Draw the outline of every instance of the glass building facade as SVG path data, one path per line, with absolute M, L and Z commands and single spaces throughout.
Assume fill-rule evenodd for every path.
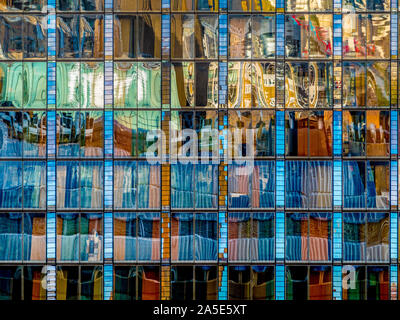
M 180 299 L 373 300 L 397 300 L 399 252 L 398 134 L 399 100 L 398 33 L 400 2 L 393 0 L 0 0 L 0 299 L 29 300 L 95 300 Z M 174 161 L 177 151 L 171 147 L 172 131 L 194 130 L 199 133 L 208 128 L 217 130 L 217 161 L 204 163 Z M 242 142 L 240 154 L 255 159 L 250 173 L 234 151 L 233 161 L 227 161 L 230 129 L 254 129 L 255 137 Z M 154 153 L 155 161 L 148 161 L 148 152 L 157 140 L 148 136 L 155 130 L 162 130 L 167 153 Z

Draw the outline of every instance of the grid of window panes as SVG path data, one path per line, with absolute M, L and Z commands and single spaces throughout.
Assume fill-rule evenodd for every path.
M 398 299 L 398 49 L 398 0 L 24 0 L 0 1 L 0 299 L 32 300 L 241 299 Z M 171 145 L 184 129 L 194 129 L 200 138 L 204 129 L 218 129 L 219 162 L 185 163 L 172 160 L 180 154 Z M 168 157 L 150 162 L 145 157 L 157 138 L 148 139 L 150 131 L 160 129 L 166 132 Z M 242 135 L 240 147 L 232 152 L 234 159 L 231 163 L 224 158 L 230 147 L 227 131 L 240 128 L 256 130 L 254 140 Z M 211 156 L 211 143 L 198 142 L 198 156 Z M 343 288 L 342 279 L 353 271 L 355 284 Z M 242 159 L 255 157 L 251 169 Z

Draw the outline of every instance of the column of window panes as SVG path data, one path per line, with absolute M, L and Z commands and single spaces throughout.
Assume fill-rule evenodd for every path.
M 243 2 L 234 1 L 228 5 L 228 115 L 228 127 L 232 134 L 236 128 L 255 129 L 256 143 L 254 152 L 256 161 L 253 171 L 247 176 L 243 174 L 247 165 L 234 162 L 228 166 L 228 259 L 229 263 L 228 272 L 229 285 L 228 290 L 228 299 L 240 298 L 250 299 L 274 299 L 274 267 L 270 265 L 274 258 L 273 249 L 268 245 L 274 237 L 274 212 L 267 212 L 275 208 L 274 193 L 274 186 L 275 164 L 272 160 L 275 154 L 275 129 L 274 124 L 275 114 L 273 110 L 275 106 L 275 39 L 274 35 L 275 28 L 275 3 L 265 1 Z M 259 251 L 248 250 L 248 254 L 235 249 L 235 243 L 248 241 L 255 240 L 258 245 L 266 245 L 263 250 Z M 257 277 L 264 277 L 263 285 L 267 290 L 261 296 L 255 287 Z M 252 236 L 248 232 L 237 234 L 232 231 L 241 226 L 245 229 L 252 230 Z M 267 234 L 259 234 L 256 230 L 257 225 L 267 230 Z M 252 285 L 247 289 L 243 286 L 248 280 Z M 241 157 L 240 153 L 233 152 L 236 158 Z M 241 212 L 251 209 L 252 213 Z M 249 238 L 260 236 L 259 240 Z M 234 112 L 234 108 L 244 109 Z M 260 183 L 263 178 L 266 184 Z M 242 184 L 248 185 L 249 190 Z M 250 154 L 241 154 L 246 157 Z M 243 140 L 242 143 L 251 142 Z M 234 290 L 235 285 L 238 290 Z
M 1 272 L 10 283 L 10 290 L 4 295 L 17 300 L 24 299 L 29 300 L 29 286 L 33 280 L 33 276 L 43 277 L 41 264 L 45 261 L 45 243 L 36 243 L 38 251 L 32 251 L 29 246 L 32 242 L 32 236 L 43 239 L 45 232 L 45 213 L 40 210 L 45 210 L 46 202 L 45 162 L 39 160 L 46 156 L 45 128 L 43 124 L 43 109 L 46 109 L 46 68 L 41 68 L 42 64 L 34 60 L 42 60 L 45 66 L 46 54 L 46 31 L 45 27 L 35 33 L 35 26 L 43 26 L 43 20 L 40 14 L 41 3 L 35 4 L 30 3 L 18 4 L 9 3 L 1 9 L 1 26 L 3 30 L 1 64 L 1 75 L 3 84 L 1 92 L 1 124 L 3 140 L 1 151 L 1 164 L 3 174 L 2 195 L 0 202 L 2 223 L 8 225 L 16 232 L 2 234 L 2 247 L 14 249 L 4 250 L 0 259 L 2 264 L 15 263 L 22 263 L 27 266 L 1 266 Z M 45 292 L 35 292 L 41 300 L 46 298 Z M 41 83 L 36 87 L 29 84 L 34 78 Z M 27 241 L 23 243 L 21 235 L 25 231 Z M 23 208 L 33 213 L 22 213 Z M 27 265 L 37 262 L 37 267 Z M 36 50 L 36 46 L 41 44 L 40 49 Z M 29 74 L 23 73 L 24 67 Z M 27 34 L 33 37 L 28 40 Z M 14 189 L 11 193 L 7 190 Z
M 355 13 L 343 13 L 343 138 L 343 187 L 344 192 L 343 205 L 344 211 L 352 210 L 357 212 L 343 212 L 343 263 L 355 264 L 359 262 L 368 264 L 366 268 L 358 267 L 356 271 L 358 284 L 361 279 L 366 279 L 365 284 L 369 287 L 373 278 L 377 276 L 384 282 L 389 282 L 389 232 L 382 231 L 380 242 L 375 243 L 376 229 L 381 225 L 388 224 L 390 205 L 390 191 L 389 187 L 392 167 L 389 162 L 390 150 L 391 113 L 389 109 L 393 104 L 390 92 L 391 65 L 390 36 L 390 2 L 379 3 L 368 0 L 364 7 L 355 8 Z M 348 229 L 356 225 L 368 230 L 363 239 L 359 239 L 359 248 L 356 252 L 359 256 L 350 253 L 349 246 L 354 240 Z M 350 191 L 349 186 L 350 181 L 356 187 L 358 181 L 353 172 L 361 171 L 365 175 L 363 195 L 359 194 L 359 201 L 352 202 L 357 196 L 357 190 Z M 351 294 L 359 299 L 371 298 L 361 290 L 343 290 L 343 299 L 348 299 Z M 388 299 L 388 292 L 381 292 L 379 299 Z M 343 10 L 352 10 L 351 5 L 347 3 Z M 374 267 L 375 263 L 383 263 L 382 267 Z M 366 209 L 373 212 L 357 213 Z M 349 27 L 357 20 L 353 30 Z M 365 156 L 369 160 L 365 162 L 362 160 Z M 360 136 L 356 133 L 362 133 L 364 137 Z M 349 157 L 356 158 L 351 161 Z M 350 46 L 354 42 L 356 46 Z M 382 211 L 376 213 L 372 211 Z
M 58 266 L 56 271 L 57 283 L 57 299 L 102 299 L 103 281 L 103 233 L 104 147 L 104 1 L 88 1 L 71 0 L 64 2 L 57 2 L 56 8 L 57 16 L 57 69 L 56 73 L 57 89 L 56 105 L 57 115 L 57 227 L 57 251 L 56 258 Z M 65 261 L 73 264 L 64 266 Z
M 160 299 L 160 293 L 160 256 L 160 230 L 161 226 L 160 203 L 160 178 L 161 168 L 159 164 L 152 165 L 146 161 L 146 150 L 154 141 L 145 142 L 148 132 L 161 128 L 161 3 L 157 1 L 135 1 L 114 3 L 114 169 L 114 273 L 121 280 L 114 285 L 114 299 Z M 127 281 L 136 276 L 136 269 L 140 276 L 135 279 L 135 289 L 124 293 L 122 281 Z M 118 266 L 119 262 L 130 263 L 128 267 Z M 150 287 L 154 287 L 154 291 Z

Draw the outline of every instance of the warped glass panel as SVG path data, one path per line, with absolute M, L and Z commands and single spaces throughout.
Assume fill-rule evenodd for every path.
M 390 118 L 389 111 L 377 111 L 368 110 L 366 113 L 366 152 L 367 156 L 389 156 L 390 140 Z
M 309 220 L 308 213 L 286 213 L 286 261 L 309 261 L 309 244 L 308 240 L 309 226 Z
M 80 278 L 80 300 L 102 300 L 103 278 L 103 266 L 84 266 L 79 270 L 81 271 Z
M 219 134 L 218 129 L 218 112 L 213 110 L 206 111 L 199 111 L 195 113 L 195 129 L 197 134 L 198 140 L 198 154 L 202 159 L 206 159 L 210 160 L 210 158 L 217 156 L 212 152 L 215 151 L 218 143 L 218 138 Z
M 195 300 L 217 300 L 218 296 L 218 271 L 217 266 L 195 266 Z
M 331 261 L 332 257 L 332 213 L 328 212 L 310 212 L 309 229 L 309 261 Z
M 23 113 L 23 129 L 24 133 L 23 150 L 24 157 L 42 158 L 46 156 L 47 130 L 47 117 L 45 111 L 28 111 Z
M 275 81 L 275 62 L 253 62 L 251 72 L 251 106 L 257 108 L 274 108 L 276 96 L 275 89 L 276 82 Z
M 311 266 L 309 273 L 308 298 L 310 300 L 332 300 L 332 266 Z
M 333 87 L 334 89 L 333 64 L 330 62 L 309 62 L 309 108 L 332 108 L 333 102 Z
M 273 156 L 275 152 L 275 113 L 272 111 L 257 111 L 251 111 L 252 121 L 252 128 L 254 131 L 255 140 L 255 144 L 254 149 L 256 157 Z
M 366 254 L 366 259 L 369 263 L 370 261 L 377 262 L 389 262 L 389 230 L 390 228 L 389 213 L 384 212 L 372 213 L 368 212 L 367 215 L 367 227 Z
M 137 63 L 133 62 L 114 62 L 114 108 L 137 108 Z
M 343 143 L 343 155 L 351 157 L 352 156 L 365 156 L 366 128 L 366 120 L 365 111 L 343 111 L 343 131 L 342 135 Z
M 193 266 L 171 266 L 171 273 L 170 277 L 171 283 L 171 300 L 193 300 L 193 289 L 194 283 Z
M 137 213 L 119 212 L 114 212 L 114 236 L 113 240 L 114 246 L 114 260 L 119 261 L 136 261 L 137 257 Z
M 138 162 L 137 179 L 138 187 L 137 185 L 138 199 L 138 208 L 153 208 L 157 209 L 160 208 L 160 204 L 161 190 L 160 186 L 161 182 L 161 169 L 160 165 L 156 164 L 153 165 L 146 162 Z
M 366 220 L 367 216 L 366 213 L 348 212 L 343 213 L 343 261 L 357 261 L 364 262 L 366 259 Z
M 80 71 L 81 65 L 80 63 L 70 62 L 57 62 L 57 71 L 56 75 L 57 79 L 56 83 L 57 89 L 56 98 L 57 108 L 79 108 L 81 99 Z
M 156 142 L 158 138 L 157 137 L 151 138 L 151 134 L 157 130 L 161 130 L 161 115 L 160 111 L 155 111 L 150 110 L 146 111 L 138 111 L 137 116 L 138 114 L 137 123 L 137 137 L 138 157 L 146 157 L 148 148 Z
M 4 62 L 0 62 L 0 107 L 9 107 L 22 108 L 23 104 L 22 98 L 23 90 L 23 62 L 16 62 L 10 63 Z
M 251 243 L 252 245 L 251 217 L 250 213 L 244 212 L 230 212 L 228 216 L 228 261 L 251 261 Z
M 391 45 L 390 40 L 390 14 L 381 14 L 374 14 L 364 15 L 366 22 L 367 39 L 366 42 L 367 54 L 367 58 L 372 59 L 390 59 L 390 49 Z M 379 1 L 368 1 L 368 3 L 377 2 L 381 2 Z
M 255 161 L 254 166 L 252 177 L 252 187 L 251 194 L 252 198 L 251 200 L 253 208 L 271 208 L 271 209 L 275 207 L 274 199 L 275 193 L 275 165 L 274 161 Z
M 99 157 L 103 156 L 104 118 L 102 111 L 91 111 L 89 112 L 82 112 L 80 115 L 80 124 L 81 132 L 80 139 L 81 137 L 80 146 L 81 157 Z
M 104 0 L 81 0 L 80 2 L 81 10 L 84 11 L 100 11 L 104 10 Z
M 23 239 L 24 257 L 23 259 L 26 261 L 46 261 L 46 216 L 44 212 L 36 213 L 24 213 Z
M 366 167 L 364 161 L 343 161 L 343 196 L 344 202 L 343 207 L 347 209 L 366 208 Z
M 4 161 L 0 163 L 0 208 L 22 208 L 22 173 L 23 175 L 22 163 L 19 161 Z
M 23 57 L 23 52 L 24 48 L 22 34 L 22 25 L 23 19 L 22 15 L 0 15 L 0 58 L 8 60 L 21 60 Z
M 201 164 L 197 164 L 195 167 L 195 205 L 196 208 L 217 208 L 218 194 L 218 165 Z
M 43 62 L 24 62 L 23 67 L 23 100 L 24 108 L 28 108 L 45 109 L 47 104 L 47 63 Z
M 46 59 L 47 53 L 47 22 L 44 15 L 23 15 L 23 27 L 24 29 L 22 38 L 24 47 L 23 51 L 24 53 L 24 58 L 35 58 Z
M 199 14 L 195 16 L 195 54 L 196 58 L 202 58 L 213 59 L 218 57 L 218 15 L 201 15 Z M 197 2 L 200 3 L 200 1 Z
M 138 111 L 114 111 L 114 153 L 116 157 L 131 157 L 137 155 L 137 117 Z
M 390 170 L 389 161 L 367 161 L 367 180 L 366 184 L 367 188 L 367 208 L 389 209 L 390 174 Z
M 309 116 L 309 128 L 310 150 L 310 157 L 328 157 L 332 156 L 332 147 L 333 125 L 333 111 L 310 111 Z
M 389 270 L 388 266 L 367 266 L 367 300 L 389 300 L 390 298 L 389 294 L 390 290 L 389 274 Z
M 129 300 L 131 301 L 136 300 L 136 283 L 137 275 L 136 266 L 115 266 L 114 270 L 113 293 L 113 300 Z
M 309 24 L 310 28 L 309 37 L 309 49 L 310 53 L 309 56 L 313 58 L 328 58 L 332 57 L 333 53 L 333 19 L 331 14 L 311 14 L 309 17 Z
M 46 281 L 47 271 L 44 266 L 25 266 L 24 269 L 24 282 L 23 286 L 24 294 L 24 299 L 29 301 L 34 300 L 47 300 L 47 291 L 45 286 L 40 285 Z
M 0 215 L 0 237 L 2 245 L 0 247 L 0 261 L 13 261 L 22 260 L 22 213 L 8 213 L 2 212 Z
M 46 209 L 46 163 L 42 161 L 24 161 L 23 166 L 23 203 L 24 208 Z
M 195 216 L 195 261 L 217 261 L 218 243 L 218 221 L 216 213 L 196 213 Z
M 137 222 L 138 234 L 137 232 L 138 250 L 138 261 L 159 261 L 160 259 L 161 246 L 160 233 L 161 221 L 159 213 L 146 212 L 142 212 L 137 215 L 138 219 Z
M 342 91 L 343 93 L 343 107 L 366 107 L 366 68 L 365 63 L 361 62 L 343 62 L 343 87 Z
M 3 110 L 0 114 L 0 157 L 22 157 L 23 132 L 22 112 L 9 111 L 9 112 Z
M 80 161 L 80 192 L 81 208 L 99 209 L 103 207 L 103 162 L 97 161 Z
M 194 261 L 194 232 L 193 213 L 171 213 L 171 261 Z
M 285 104 L 285 108 L 296 108 L 300 109 L 309 108 L 309 99 L 310 91 L 313 87 L 312 86 L 310 90 L 309 81 L 309 62 L 285 62 L 285 93 L 286 97 Z
M 252 223 L 252 261 L 273 261 L 274 257 L 275 249 L 274 251 L 275 236 L 274 213 L 270 212 L 253 212 Z
M 286 161 L 286 167 L 285 174 L 286 178 L 285 185 L 285 208 L 297 208 L 308 209 L 308 192 L 309 170 L 307 161 Z
M 357 14 L 352 13 L 348 14 L 342 14 L 342 40 L 343 58 L 348 58 L 365 59 L 367 55 L 367 46 L 366 48 L 367 40 L 367 15 Z
M 311 209 L 332 209 L 332 188 L 333 184 L 332 177 L 332 161 L 308 161 L 307 176 L 307 184 L 308 188 L 306 193 L 308 198 L 308 207 Z
M 136 199 L 138 179 L 137 168 L 137 163 L 129 161 L 114 161 L 114 206 L 116 209 L 123 208 L 127 209 L 130 208 L 137 208 L 137 201 Z
M 252 54 L 252 58 L 270 58 L 275 56 L 275 17 L 271 15 L 256 15 L 252 17 Z
M 56 288 L 57 292 L 56 297 L 57 300 L 79 300 L 79 266 L 57 266 L 56 277 Z
M 132 15 L 114 15 L 114 57 L 117 59 L 122 58 L 120 59 L 136 58 L 135 37 L 135 25 L 137 16 Z
M 171 208 L 194 208 L 194 167 L 191 163 L 185 164 L 179 162 L 175 164 L 171 164 Z
M 252 173 L 250 168 L 246 164 L 237 164 L 237 162 L 229 165 L 228 176 L 228 203 L 230 208 L 251 208 L 251 193 Z
M 366 64 L 367 80 L 367 107 L 384 107 L 388 108 L 390 105 L 390 69 L 389 62 L 369 62 Z
M 57 250 L 57 261 L 79 261 L 80 243 L 79 239 L 80 235 L 79 226 L 80 221 L 79 217 L 79 213 L 57 213 L 57 242 L 56 246 Z
M 138 26 L 136 39 L 137 53 L 138 58 L 161 58 L 161 15 L 151 14 L 143 14 L 137 16 L 137 22 Z
M 218 108 L 218 63 L 214 62 L 202 62 L 195 64 L 195 106 L 201 107 L 214 108 Z
M 291 58 L 309 58 L 309 39 L 310 38 L 308 24 L 309 26 L 309 15 L 305 14 L 300 14 L 296 15 L 285 15 L 285 47 L 286 57 Z
M 195 64 L 192 62 L 173 62 L 171 70 L 171 107 L 175 108 L 194 107 L 195 99 L 196 98 L 195 91 L 195 81 L 196 77 L 195 68 Z
M 57 164 L 57 208 L 79 208 L 80 202 L 80 177 L 79 162 L 73 161 L 59 161 Z
M 245 15 L 229 15 L 229 58 L 251 58 L 251 49 L 252 45 L 251 40 L 251 16 Z
M 355 269 L 354 280 L 354 284 L 355 285 L 351 286 L 348 280 L 347 282 L 347 286 L 343 286 L 342 297 L 343 300 L 365 300 L 366 296 L 366 267 L 364 266 L 357 266 L 353 265 L 351 266 Z M 343 273 L 343 278 L 345 277 L 349 278 L 348 273 Z
M 195 52 L 195 35 L 194 28 L 195 24 L 194 15 L 190 14 L 171 14 L 171 38 L 170 42 L 171 50 L 171 58 L 189 59 L 194 58 Z
M 160 298 L 160 266 L 138 266 L 138 299 L 143 300 L 159 300 Z
M 249 62 L 228 62 L 228 108 L 251 108 L 252 100 L 252 72 L 251 68 L 252 64 Z
M 275 279 L 274 270 L 274 266 L 266 266 L 262 265 L 260 266 L 251 266 L 252 271 L 251 273 L 252 277 L 251 281 L 252 299 L 255 300 L 275 300 L 275 284 L 274 277 Z
M 80 149 L 81 131 L 80 112 L 75 111 L 71 112 L 62 112 L 58 111 L 57 114 L 57 157 L 79 157 L 81 152 Z
M 81 22 L 79 15 L 57 15 L 57 54 L 58 58 L 67 58 L 65 59 L 74 58 L 81 58 L 80 30 L 81 28 L 80 24 Z
M 250 266 L 228 266 L 228 295 L 229 293 L 228 300 L 250 300 L 251 289 L 250 287 L 251 275 L 251 271 Z
M 100 59 L 104 57 L 104 19 L 103 15 L 90 15 L 86 14 L 80 16 L 81 21 L 80 24 L 80 45 L 82 58 L 95 58 Z
M 100 62 L 87 62 L 85 63 L 81 63 L 81 73 L 80 77 L 81 83 L 81 108 L 104 108 L 104 63 Z
M 286 266 L 286 300 L 308 300 L 308 284 L 309 280 L 308 273 L 308 266 Z
M 80 221 L 80 261 L 97 262 L 102 261 L 103 245 L 103 213 L 82 213 Z
M 21 266 L 0 266 L 0 286 L 2 289 L 0 292 L 0 300 L 22 300 L 21 286 L 23 267 Z
M 157 62 L 145 62 L 141 63 L 141 61 L 138 65 L 138 83 L 137 81 L 138 91 L 137 95 L 138 99 L 138 108 L 161 108 L 161 63 Z

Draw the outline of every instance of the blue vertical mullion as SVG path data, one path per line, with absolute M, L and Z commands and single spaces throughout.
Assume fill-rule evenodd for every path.
M 391 34 L 391 52 L 392 58 L 396 58 L 398 53 L 398 17 L 396 13 L 392 13 L 391 16 L 391 26 L 390 30 Z M 392 4 L 393 6 L 393 2 L 392 0 Z
M 334 14 L 333 19 L 334 24 L 333 29 L 334 29 L 333 36 L 333 51 L 334 57 L 336 57 L 341 58 L 342 52 L 342 16 L 339 14 Z M 335 1 L 335 6 L 336 4 L 336 0 Z
M 342 154 L 342 112 L 340 111 L 334 111 L 333 114 L 333 155 L 335 156 L 339 156 L 339 158 Z
M 106 300 L 110 300 L 112 299 L 113 285 L 113 265 L 109 264 L 108 265 L 104 265 L 104 277 L 103 284 L 104 288 L 103 293 L 104 291 L 104 295 L 103 299 Z
M 340 212 L 334 212 L 333 215 L 333 257 L 334 261 L 336 261 L 340 262 L 342 259 L 342 213 Z
M 47 19 L 47 44 L 48 48 L 47 49 L 48 55 L 48 59 L 55 59 L 56 53 L 56 15 L 54 14 L 48 14 Z
M 342 179 L 342 161 L 340 160 L 334 160 L 333 163 L 333 203 L 335 208 L 341 208 L 342 204 L 342 190 L 343 186 Z
M 397 300 L 398 292 L 397 287 L 398 289 L 398 266 L 396 265 L 391 265 L 390 268 L 390 297 L 391 295 L 390 300 Z
M 283 261 L 285 256 L 285 213 L 283 212 L 276 212 L 276 227 L 275 225 L 276 232 L 275 253 L 276 262 L 277 261 Z
M 277 160 L 276 163 L 276 208 L 282 208 L 284 207 L 285 197 L 285 162 L 282 160 Z
M 398 112 L 396 109 L 395 111 L 391 111 L 390 118 L 390 143 L 391 155 L 397 155 L 398 153 Z
M 219 84 L 219 90 L 218 97 L 220 108 L 221 108 L 227 104 L 227 98 L 228 88 L 227 84 L 228 70 L 227 62 L 219 62 L 219 72 L 218 70 L 219 76 L 218 80 Z
M 393 207 L 397 207 L 398 203 L 398 164 L 396 160 L 392 160 L 394 161 L 391 161 L 390 170 L 390 206 Z
M 278 300 L 285 300 L 285 266 L 280 264 L 278 265 L 276 265 L 275 272 L 275 299 Z
M 56 104 L 56 62 L 48 62 L 47 65 L 47 100 L 48 108 L 54 108 Z
M 279 156 L 284 156 L 285 152 L 285 115 L 284 111 L 276 111 L 276 155 Z
M 228 268 L 227 266 L 223 266 L 223 269 L 221 274 L 221 278 L 219 279 L 220 285 L 218 291 L 218 300 L 228 300 Z
M 56 217 L 55 212 L 47 212 L 46 227 L 46 250 L 47 259 L 55 259 L 56 257 Z
M 390 219 L 390 256 L 391 260 L 393 260 L 397 261 L 398 255 L 398 216 L 397 212 L 391 212 Z
M 113 111 L 108 110 L 104 112 L 104 153 L 106 158 L 112 158 L 113 156 Z
M 281 58 L 285 56 L 285 18 L 283 14 L 276 14 L 276 57 Z
M 170 15 L 168 14 L 163 14 L 161 17 L 162 21 L 161 22 L 161 37 L 162 35 L 161 44 L 162 56 L 169 57 L 170 53 Z
M 333 291 L 333 300 L 342 300 L 342 266 L 338 265 L 334 265 L 333 268 L 333 287 L 332 285 Z
M 104 208 L 112 210 L 113 206 L 113 161 L 111 160 L 105 160 L 104 163 Z
M 228 16 L 225 14 L 220 14 L 219 17 L 219 54 L 220 58 L 227 58 L 228 52 Z

